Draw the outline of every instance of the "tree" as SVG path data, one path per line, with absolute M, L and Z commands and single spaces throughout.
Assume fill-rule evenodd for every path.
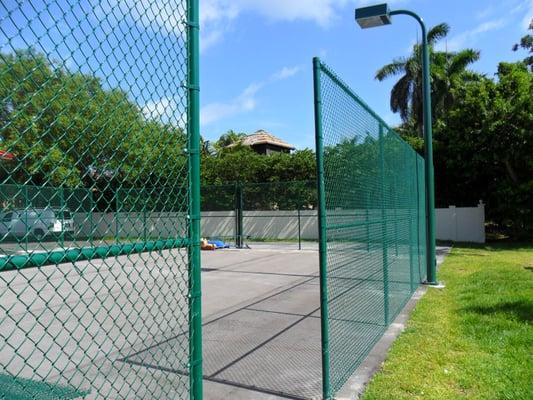
M 216 141 L 214 146 L 217 151 L 222 151 L 229 146 L 234 145 L 238 145 L 246 135 L 245 133 L 238 133 L 232 130 L 228 130 L 225 134 L 221 135 L 219 139 Z
M 420 44 L 415 44 L 411 56 L 398 58 L 377 71 L 375 78 L 380 81 L 393 76 L 402 75 L 391 90 L 390 105 L 393 112 L 399 112 L 404 123 L 411 125 L 419 134 L 422 138 L 423 118 L 422 77 L 422 48 Z M 438 118 L 444 109 L 450 105 L 453 100 L 450 96 L 450 88 L 459 80 L 471 79 L 477 76 L 466 71 L 467 66 L 479 59 L 479 52 L 471 49 L 466 49 L 459 52 L 442 52 L 434 50 L 435 43 L 446 37 L 450 29 L 447 24 L 441 23 L 428 31 L 428 44 L 430 48 L 430 56 L 432 79 L 432 100 L 434 118 Z
M 523 63 L 501 63 L 498 68 L 497 81 L 486 78 L 454 88 L 455 103 L 435 129 L 436 148 L 435 165 L 437 189 L 437 204 L 474 205 L 480 198 L 487 203 L 487 219 L 509 230 L 517 237 L 533 231 L 533 160 L 530 155 L 533 144 L 533 76 Z
M 520 49 L 526 50 L 529 55 L 523 60 L 525 64 L 529 67 L 530 72 L 533 72 L 533 34 L 526 34 L 521 38 L 520 42 L 513 46 L 513 51 L 517 51 Z M 528 30 L 533 31 L 533 20 L 531 20 Z
M 1 183 L 20 183 L 52 186 L 89 187 L 94 185 L 101 190 L 118 186 L 156 186 L 168 181 L 184 179 L 185 172 L 175 165 L 185 165 L 185 158 L 182 151 L 185 144 L 185 135 L 180 128 L 147 119 L 137 104 L 129 99 L 127 94 L 119 89 L 105 89 L 99 78 L 77 72 L 71 72 L 61 66 L 52 64 L 44 55 L 30 49 L 10 54 L 0 54 L 0 112 L 1 142 L 4 149 L 16 155 L 16 163 L 1 165 L 5 169 Z
M 98 77 L 68 70 L 49 61 L 45 55 L 29 49 L 11 54 L 0 54 L 0 143 L 3 150 L 15 155 L 15 161 L 0 163 L 0 183 L 54 187 L 87 188 L 83 198 L 76 197 L 73 210 L 86 207 L 82 204 L 95 204 L 97 209 L 104 211 L 115 210 L 119 196 L 123 207 L 138 208 L 140 203 L 153 202 L 161 210 L 175 209 L 186 196 L 181 190 L 187 180 L 186 156 L 183 152 L 186 142 L 186 136 L 181 128 L 147 118 L 140 107 L 123 90 L 114 88 L 106 89 Z M 48 195 L 47 201 L 52 202 L 54 195 Z M 60 193 L 42 189 L 47 193 Z
M 201 177 L 203 186 L 202 193 L 203 209 L 212 211 L 234 209 L 237 187 L 242 187 L 246 209 L 294 209 L 298 207 L 308 207 L 316 204 L 316 188 L 314 182 L 316 178 L 316 161 L 314 152 L 308 149 L 296 151 L 290 154 L 286 153 L 276 153 L 268 155 L 262 155 L 255 152 L 249 147 L 238 145 L 228 147 L 228 143 L 238 143 L 244 135 L 229 131 L 216 142 L 219 150 L 214 154 L 203 154 Z M 226 147 L 221 146 L 226 143 Z

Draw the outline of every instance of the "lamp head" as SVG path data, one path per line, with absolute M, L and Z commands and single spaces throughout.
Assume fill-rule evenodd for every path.
M 390 10 L 387 3 L 382 4 L 371 6 L 359 8 L 355 9 L 355 18 L 360 27 L 364 29 L 369 28 L 381 26 L 391 24 Z

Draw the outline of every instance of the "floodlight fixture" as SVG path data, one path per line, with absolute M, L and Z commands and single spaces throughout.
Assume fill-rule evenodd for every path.
M 385 3 L 366 7 L 358 8 L 355 11 L 355 18 L 360 27 L 364 29 L 369 28 L 381 26 L 391 24 L 391 18 L 389 9 L 388 4 Z

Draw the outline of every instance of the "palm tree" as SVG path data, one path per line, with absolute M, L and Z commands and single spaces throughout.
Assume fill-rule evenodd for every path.
M 467 70 L 468 65 L 478 60 L 480 55 L 478 51 L 467 49 L 457 52 L 444 52 L 434 50 L 435 44 L 441 39 L 446 37 L 450 29 L 449 25 L 444 22 L 432 28 L 428 33 L 428 44 L 430 49 L 432 105 L 434 118 L 443 112 L 453 101 L 452 87 L 461 81 L 477 79 L 479 75 Z M 422 86 L 422 49 L 420 44 L 415 44 L 411 56 L 398 58 L 377 71 L 375 78 L 380 81 L 395 75 L 402 75 L 391 90 L 390 105 L 393 112 L 399 112 L 403 122 L 414 126 L 422 137 L 423 115 Z

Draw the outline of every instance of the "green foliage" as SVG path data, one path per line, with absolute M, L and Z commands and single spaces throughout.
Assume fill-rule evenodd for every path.
M 483 79 L 454 89 L 455 103 L 435 129 L 436 151 L 435 161 L 436 165 L 437 204 L 474 204 L 482 198 L 487 204 L 487 215 L 489 219 L 498 224 L 512 229 L 515 234 L 524 234 L 533 229 L 533 159 L 530 152 L 533 146 L 533 76 L 523 63 L 501 63 L 498 69 L 498 80 Z
M 162 181 L 178 180 L 182 174 L 179 168 L 166 169 L 167 164 L 186 166 L 182 151 L 185 143 L 185 136 L 182 129 L 147 119 L 138 105 L 129 99 L 126 93 L 119 89 L 105 89 L 99 78 L 77 72 L 71 72 L 60 66 L 51 64 L 45 56 L 30 49 L 12 54 L 0 54 L 0 119 L 2 148 L 16 155 L 18 163 L 3 163 L 1 167 L 3 182 L 9 173 L 13 182 L 41 185 L 78 187 L 95 185 L 102 188 L 112 186 L 119 181 L 126 185 L 136 186 L 138 181 L 156 186 Z
M 316 207 L 316 162 L 314 152 L 308 149 L 295 151 L 291 154 L 285 153 L 277 153 L 266 155 L 258 154 L 248 147 L 237 144 L 233 146 L 226 147 L 237 142 L 244 136 L 231 131 L 222 136 L 215 146 L 219 150 L 214 154 L 204 154 L 202 161 L 202 167 L 201 176 L 203 185 L 202 194 L 202 209 L 211 211 L 228 210 L 234 209 L 241 192 L 245 210 L 273 210 L 277 209 L 290 210 Z
M 236 146 L 231 148 L 226 148 L 214 156 L 204 156 L 202 162 L 202 182 L 206 185 L 218 185 L 230 182 L 243 182 L 252 183 L 316 180 L 314 152 L 308 149 L 295 151 L 291 154 L 283 153 L 277 153 L 266 156 L 256 153 L 248 147 Z
M 437 206 L 460 205 L 473 205 L 482 199 L 487 205 L 486 211 L 488 220 L 516 237 L 527 235 L 533 231 L 533 160 L 530 155 L 533 142 L 533 92 L 530 56 L 524 62 L 515 64 L 501 63 L 498 69 L 497 79 L 491 79 L 468 70 L 467 66 L 479 58 L 479 53 L 469 49 L 454 53 L 438 52 L 431 48 L 432 93 L 434 138 L 434 155 Z M 382 68 L 375 76 L 380 80 L 392 75 L 403 74 L 391 92 L 391 109 L 400 112 L 403 122 L 397 130 L 401 136 L 422 155 L 424 142 L 421 136 L 422 128 L 420 47 L 416 44 L 412 56 L 398 60 Z M 448 33 L 447 25 L 441 24 L 432 29 L 431 45 Z M 531 53 L 533 40 L 532 35 L 525 35 L 513 50 L 523 48 Z
M 529 71 L 533 73 L 533 34 L 526 34 L 521 38 L 520 42 L 513 46 L 513 51 L 517 51 L 520 49 L 527 51 L 528 55 L 523 61 L 529 67 Z M 528 30 L 533 31 L 533 20 L 529 24 Z
M 433 116 L 435 120 L 443 114 L 454 100 L 450 90 L 457 83 L 480 78 L 477 74 L 467 70 L 468 66 L 479 59 L 480 52 L 470 49 L 466 49 L 459 52 L 447 52 L 437 51 L 433 48 L 439 40 L 446 37 L 450 29 L 447 24 L 442 23 L 432 28 L 428 33 L 428 42 L 430 50 L 430 59 L 431 67 Z M 399 79 L 391 91 L 390 104 L 392 112 L 399 112 L 403 122 L 411 125 L 416 129 L 418 136 L 422 137 L 423 115 L 422 80 L 422 48 L 421 44 L 415 44 L 411 55 L 407 57 L 402 57 L 394 60 L 377 71 L 376 78 L 381 81 L 391 76 L 400 75 Z
M 240 141 L 247 135 L 244 133 L 238 133 L 232 130 L 228 130 L 225 134 L 221 135 L 213 147 L 218 151 L 224 151 L 228 146 L 232 146 L 239 145 Z

